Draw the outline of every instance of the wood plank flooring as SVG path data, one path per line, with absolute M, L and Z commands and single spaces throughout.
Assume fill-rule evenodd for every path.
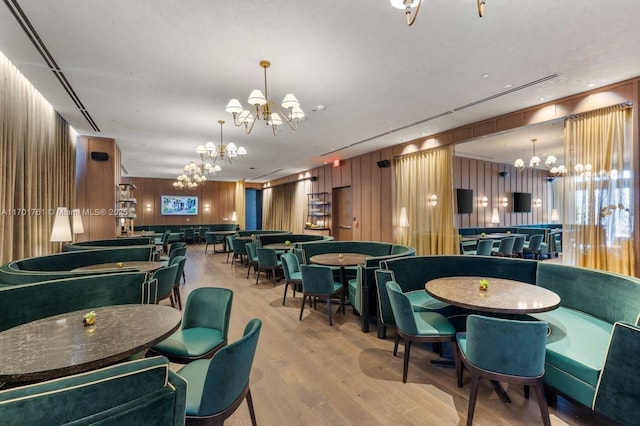
M 247 266 L 226 264 L 227 254 L 204 254 L 204 244 L 189 244 L 187 250 L 186 283 L 181 286 L 182 301 L 186 301 L 187 294 L 194 288 L 209 286 L 231 288 L 234 292 L 229 338 L 230 343 L 239 338 L 247 322 L 256 316 L 264 322 L 251 375 L 251 388 L 258 425 L 457 425 L 466 423 L 469 386 L 469 379 L 465 376 L 465 387 L 457 388 L 454 368 L 431 365 L 430 360 L 439 358 L 428 345 L 413 344 L 407 384 L 402 384 L 402 343 L 397 358 L 392 355 L 394 331 L 389 332 L 386 340 L 377 339 L 374 326 L 369 334 L 361 333 L 357 319 L 347 306 L 346 315 L 333 313 L 334 325 L 329 327 L 325 304 L 318 304 L 317 311 L 306 306 L 302 321 L 298 320 L 301 298 L 297 293 L 295 300 L 289 290 L 286 305 L 282 306 L 284 282 L 280 280 L 274 288 L 270 280 L 262 279 L 257 286 L 252 272 L 246 280 Z M 534 393 L 529 400 L 523 399 L 522 388 L 512 387 L 508 390 L 513 403 L 507 406 L 498 399 L 488 382 L 481 382 L 474 420 L 474 425 L 521 425 L 542 424 Z M 552 425 L 603 425 L 606 420 L 582 406 L 560 399 L 558 409 L 550 409 Z M 228 421 L 227 425 L 249 425 L 251 420 L 244 402 Z M 451 351 L 445 347 L 445 357 Z M 182 366 L 173 364 L 176 369 Z

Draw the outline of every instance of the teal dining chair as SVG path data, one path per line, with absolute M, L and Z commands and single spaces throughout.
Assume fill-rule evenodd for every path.
M 248 261 L 247 278 L 248 280 L 250 271 L 253 267 L 255 273 L 258 267 L 258 263 L 257 246 L 254 242 L 245 243 L 246 247 L 247 257 Z
M 473 250 L 467 252 L 466 254 L 476 255 L 481 256 L 490 256 L 493 248 L 494 240 L 490 239 L 483 239 L 478 241 L 475 251 Z
M 345 295 L 343 289 L 343 283 L 334 281 L 333 272 L 330 267 L 315 265 L 300 265 L 302 281 L 303 293 L 303 300 L 300 311 L 299 320 L 302 320 L 306 300 L 308 296 L 311 305 L 316 306 L 316 298 L 321 297 L 326 301 L 328 312 L 330 326 L 333 326 L 332 318 L 331 297 L 338 295 L 341 297 L 341 306 L 343 315 L 344 309 Z
M 487 378 L 497 386 L 502 382 L 525 386 L 525 397 L 528 397 L 528 387 L 533 385 L 544 425 L 551 425 L 543 387 L 544 369 L 548 324 L 543 321 L 524 321 L 474 315 L 469 315 L 467 319 L 466 333 L 458 333 L 457 340 L 460 361 L 456 365 L 459 388 L 462 384 L 462 366 L 467 367 L 472 377 L 468 408 L 467 425 L 472 425 L 480 379 Z
M 258 284 L 261 272 L 264 271 L 266 276 L 268 272 L 272 278 L 273 286 L 276 286 L 276 281 L 277 271 L 282 269 L 282 265 L 281 261 L 277 259 L 277 255 L 275 250 L 261 247 L 256 248 L 258 259 L 258 268 L 256 278 L 256 284 Z
M 523 258 L 523 250 L 526 237 L 524 236 L 517 236 L 513 238 L 515 238 L 514 243 L 512 250 L 512 256 L 521 258 L 522 256 Z
M 537 234 L 530 237 L 529 243 L 523 249 L 523 257 L 526 258 L 540 259 L 540 250 L 542 242 L 544 235 L 542 234 Z
M 515 237 L 508 237 L 501 239 L 497 250 L 492 250 L 491 255 L 496 256 L 507 257 L 511 257 L 513 252 L 513 247 L 515 243 Z
M 186 425 L 222 425 L 227 418 L 231 416 L 246 398 L 251 420 L 253 426 L 257 425 L 250 388 L 249 379 L 261 329 L 262 323 L 260 319 L 252 319 L 245 327 L 242 338 L 222 348 L 209 360 L 204 359 L 193 361 L 176 373 L 187 381 L 186 410 Z
M 186 261 L 186 256 L 175 256 L 169 266 L 177 263 L 178 267 L 173 288 L 173 293 L 170 299 L 173 307 L 175 301 L 178 305 L 179 310 L 182 310 L 182 305 L 180 291 L 180 279 L 183 274 Z
M 165 266 L 155 271 L 151 276 L 151 280 L 156 279 L 157 281 L 157 294 L 156 303 L 168 298 L 172 298 L 174 284 L 175 282 L 179 266 L 177 263 L 170 266 Z M 176 307 L 172 299 L 171 299 L 171 307 Z
M 414 342 L 438 344 L 446 342 L 451 342 L 455 347 L 455 339 L 456 331 L 453 325 L 441 314 L 431 311 L 423 311 L 415 312 L 408 296 L 403 293 L 398 283 L 394 281 L 387 281 L 386 286 L 396 326 L 397 332 L 394 345 L 393 355 L 397 356 L 400 337 L 404 340 L 403 384 L 407 382 L 408 368 L 411 347 Z M 455 359 L 457 366 L 458 358 L 456 354 Z M 454 355 L 458 349 L 454 348 Z
M 186 302 L 182 320 L 181 329 L 148 350 L 150 355 L 163 355 L 173 362 L 185 364 L 197 359 L 210 358 L 220 349 L 227 344 L 229 324 L 233 298 L 232 290 L 214 287 L 202 287 L 193 290 L 188 296 Z
M 291 253 L 283 253 L 281 256 L 282 267 L 285 278 L 285 284 L 283 300 L 282 304 L 285 305 L 288 287 L 291 286 L 293 293 L 293 297 L 295 298 L 296 291 L 302 286 L 302 277 L 297 257 Z

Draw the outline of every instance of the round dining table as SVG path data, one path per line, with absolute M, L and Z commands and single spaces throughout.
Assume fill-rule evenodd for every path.
M 354 266 L 365 263 L 365 259 L 370 256 L 364 254 L 356 253 L 325 253 L 311 256 L 308 262 L 326 266 L 340 267 L 340 280 L 343 285 L 344 291 L 348 291 L 348 286 L 345 277 L 345 267 L 350 266 Z
M 163 340 L 179 328 L 181 321 L 181 313 L 174 308 L 162 305 L 131 304 L 100 307 L 56 315 L 27 323 L 0 332 L 0 385 L 7 382 L 16 383 L 24 383 L 51 379 L 93 370 L 125 360 L 134 355 L 142 353 L 155 344 Z M 86 326 L 82 320 L 89 311 L 95 311 L 95 324 Z
M 143 272 L 153 272 L 167 265 L 163 262 L 145 261 L 128 261 L 126 262 L 114 262 L 98 264 L 88 265 L 76 268 L 72 270 L 73 272 L 88 271 L 120 270 L 124 269 L 129 270 L 135 270 Z

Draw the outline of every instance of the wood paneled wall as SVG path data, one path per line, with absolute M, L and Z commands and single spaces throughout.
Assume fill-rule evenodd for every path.
M 174 180 L 166 179 L 132 177 L 134 178 L 123 178 L 121 183 L 133 183 L 137 188 L 134 194 L 137 201 L 135 225 L 180 225 L 203 224 L 230 222 L 232 214 L 235 209 L 235 182 L 208 181 L 194 190 L 178 190 L 173 187 Z M 193 195 L 198 197 L 198 214 L 193 216 L 169 216 L 161 215 L 160 201 L 161 195 Z

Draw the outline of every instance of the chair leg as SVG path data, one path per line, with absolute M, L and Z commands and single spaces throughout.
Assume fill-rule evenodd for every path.
M 387 327 L 385 325 L 379 324 L 377 326 L 377 337 L 380 339 L 385 339 L 386 337 L 386 331 Z
M 471 385 L 468 409 L 467 426 L 471 426 L 473 421 L 474 412 L 477 398 L 477 394 L 479 386 L 480 376 L 476 375 L 473 375 Z
M 540 408 L 542 419 L 545 426 L 551 426 L 549 415 L 548 407 L 546 401 L 543 383 L 543 379 L 539 379 L 536 383 L 534 387 L 534 393 L 535 391 L 537 401 Z
M 255 285 L 256 284 L 257 286 L 259 279 L 261 270 L 259 267 L 257 272 L 256 279 Z
M 257 422 L 256 420 L 254 408 L 251 394 L 250 389 L 248 389 L 246 397 L 248 407 L 251 420 L 252 426 L 257 426 Z
M 178 287 L 177 286 L 174 290 L 176 301 L 177 301 L 179 310 L 182 310 L 181 298 L 180 291 Z
M 396 334 L 395 338 L 393 354 L 395 356 L 397 356 L 397 354 L 399 343 L 400 338 L 399 334 Z
M 286 295 L 287 297 L 287 292 L 289 284 L 289 282 L 285 282 L 284 294 L 283 298 L 282 305 L 285 305 Z M 295 293 L 295 288 L 292 286 L 294 289 L 294 295 Z
M 404 356 L 403 369 L 403 383 L 407 383 L 408 370 L 410 351 L 411 346 L 413 341 L 409 340 L 405 340 Z
M 332 326 L 332 315 L 331 302 L 331 298 L 329 295 L 327 298 L 327 306 L 328 310 L 329 322 L 330 326 Z
M 528 385 L 525 385 L 524 388 L 524 395 L 525 399 L 529 399 L 530 395 L 530 390 Z
M 463 367 L 461 357 L 458 346 L 455 342 L 454 345 L 454 360 L 456 371 L 458 389 L 462 387 L 463 377 Z
M 171 307 L 175 308 L 175 304 L 173 294 L 170 294 L 169 297 L 171 305 Z
M 246 277 L 248 280 L 250 271 L 252 265 L 251 264 L 250 262 L 247 270 L 247 275 Z
M 275 288 L 276 284 L 276 270 L 274 267 L 272 270 L 272 279 L 273 285 Z
M 303 295 L 303 301 L 301 305 L 300 313 L 299 317 L 299 321 L 301 321 L 303 313 L 306 300 L 307 296 L 305 295 Z

